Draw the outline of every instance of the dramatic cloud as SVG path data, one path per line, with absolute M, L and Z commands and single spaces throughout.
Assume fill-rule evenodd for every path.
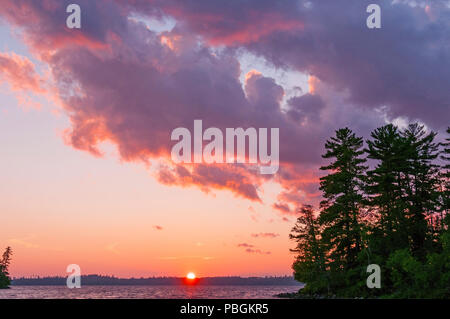
M 287 113 L 293 120 L 299 123 L 305 123 L 306 120 L 312 123 L 317 123 L 320 117 L 320 113 L 325 106 L 323 101 L 320 96 L 315 95 L 308 93 L 301 96 L 291 98 L 288 102 L 288 104 L 290 107 Z
M 155 176 L 162 184 L 182 186 L 195 186 L 206 192 L 217 189 L 225 189 L 251 201 L 264 202 L 260 187 L 270 179 L 278 183 L 282 190 L 273 206 L 281 214 L 294 216 L 303 203 L 316 203 L 320 200 L 318 167 L 322 164 L 320 157 L 325 140 L 339 127 L 350 126 L 360 135 L 366 136 L 375 127 L 397 117 L 422 121 L 432 128 L 440 129 L 448 125 L 450 106 L 450 47 L 448 41 L 450 30 L 450 10 L 444 1 L 428 2 L 428 10 L 419 0 L 414 7 L 406 2 L 379 1 L 382 6 L 382 30 L 369 30 L 365 25 L 367 1 L 333 0 L 315 1 L 229 0 L 225 1 L 193 0 L 119 0 L 77 1 L 82 9 L 82 30 L 69 30 L 65 26 L 67 0 L 42 0 L 5 1 L 0 8 L 0 18 L 19 29 L 34 56 L 50 67 L 52 74 L 52 90 L 72 122 L 64 137 L 69 145 L 102 157 L 101 143 L 107 141 L 115 144 L 122 160 L 143 162 L 156 168 Z M 177 127 L 192 128 L 194 119 L 202 119 L 204 127 L 233 127 L 280 128 L 280 170 L 276 176 L 261 176 L 254 165 L 176 165 L 170 159 L 170 132 Z M 240 52 L 249 52 L 266 60 L 274 67 L 300 71 L 310 76 L 308 93 L 287 98 L 285 88 L 259 70 L 248 73 L 241 84 Z M 0 76 L 14 88 L 44 93 L 46 85 L 28 60 L 12 54 L 0 54 Z M 177 22 L 173 30 L 157 33 L 145 19 L 171 17 Z
M 404 116 L 414 120 L 419 119 L 438 129 L 447 126 L 450 115 L 450 91 L 448 87 L 450 80 L 450 49 L 448 43 L 448 35 L 450 31 L 450 8 L 447 0 L 425 1 L 396 1 L 386 0 L 378 1 L 382 8 L 382 29 L 370 31 L 365 25 L 367 6 L 373 1 L 331 0 L 318 1 L 296 0 L 279 2 L 268 0 L 232 1 L 183 1 L 172 0 L 160 5 L 167 13 L 173 15 L 211 43 L 236 47 L 243 47 L 281 67 L 291 67 L 314 76 L 340 90 L 348 90 L 348 100 L 363 108 L 383 108 L 392 117 Z M 261 30 L 256 37 L 239 35 L 252 26 L 256 26 Z M 280 20 L 302 28 L 277 28 Z M 266 19 L 269 14 L 274 20 Z M 240 40 L 229 41 L 235 38 Z
M 195 185 L 207 193 L 210 188 L 219 189 L 228 189 L 245 198 L 255 201 L 261 201 L 257 192 L 257 187 L 261 182 L 258 172 L 251 171 L 239 165 L 211 165 L 197 164 L 190 170 L 184 166 L 178 164 L 175 168 L 162 167 L 158 173 L 158 180 L 162 183 L 168 185 Z

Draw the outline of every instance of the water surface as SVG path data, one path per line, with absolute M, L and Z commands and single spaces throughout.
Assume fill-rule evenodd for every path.
M 83 286 L 79 289 L 70 289 L 65 286 L 12 286 L 11 289 L 0 290 L 0 299 L 112 299 L 203 299 L 269 299 L 276 298 L 275 295 L 281 293 L 298 291 L 301 286 Z

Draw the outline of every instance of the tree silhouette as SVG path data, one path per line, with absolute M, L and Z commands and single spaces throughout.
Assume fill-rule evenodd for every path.
M 326 154 L 322 157 L 333 160 L 329 165 L 321 168 L 327 175 L 321 178 L 320 188 L 324 197 L 316 218 L 312 207 L 304 206 L 290 236 L 298 244 L 293 251 L 298 254 L 293 266 L 295 278 L 307 285 L 299 292 L 304 295 L 336 295 L 342 297 L 367 297 L 382 296 L 404 298 L 450 298 L 450 254 L 449 205 L 450 137 L 443 144 L 435 143 L 436 133 L 427 131 L 422 125 L 412 124 L 402 130 L 391 124 L 373 130 L 364 150 L 362 138 L 357 137 L 349 128 L 340 129 L 325 144 Z M 369 289 L 365 283 L 367 278 L 366 267 L 374 262 L 382 268 L 382 289 Z M 370 168 L 365 166 L 365 154 Z M 444 160 L 444 165 L 439 166 L 439 160 Z M 444 150 L 439 150 L 441 144 Z
M 441 159 L 447 163 L 443 165 L 442 170 L 443 187 L 442 192 L 442 209 L 445 213 L 446 217 L 445 222 L 445 226 L 448 230 L 450 223 L 450 216 L 448 213 L 450 209 L 450 126 L 447 130 L 448 136 L 445 143 L 443 143 L 444 148 L 442 152 Z
M 297 253 L 296 259 L 292 266 L 294 270 L 295 279 L 301 282 L 310 282 L 315 284 L 309 285 L 307 289 L 311 293 L 319 292 L 329 285 L 328 281 L 325 275 L 324 268 L 324 258 L 319 241 L 319 226 L 318 221 L 311 206 L 307 205 L 298 210 L 300 215 L 291 231 L 290 238 L 296 242 L 296 248 L 290 251 Z
M 367 167 L 363 165 L 366 161 L 362 156 L 363 139 L 357 136 L 348 128 L 337 130 L 336 135 L 326 142 L 325 147 L 327 151 L 322 157 L 326 159 L 333 159 L 332 163 L 320 169 L 332 172 L 321 178 L 320 188 L 323 192 L 324 199 L 321 203 L 321 212 L 319 220 L 321 227 L 321 242 L 327 253 L 327 266 L 330 270 L 331 281 L 332 287 L 345 286 L 349 274 L 348 269 L 356 268 L 358 255 L 361 251 L 361 230 L 362 226 L 359 219 L 361 209 L 363 205 L 363 198 L 362 191 L 365 171 Z
M 9 270 L 10 262 L 11 264 L 12 251 L 11 247 L 8 246 L 3 254 L 1 259 L 0 260 L 0 288 L 6 288 L 10 285 Z

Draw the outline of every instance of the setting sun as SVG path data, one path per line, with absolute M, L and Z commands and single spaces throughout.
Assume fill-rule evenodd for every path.
M 196 276 L 193 272 L 189 272 L 186 277 L 186 278 L 191 280 L 196 279 Z

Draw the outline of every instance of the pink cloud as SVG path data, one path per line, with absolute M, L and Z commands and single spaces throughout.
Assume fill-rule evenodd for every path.
M 424 35 L 414 27 L 405 31 L 401 22 L 405 21 L 412 27 L 415 17 L 409 6 L 398 4 L 396 8 L 400 23 L 394 24 L 394 15 L 386 2 L 386 19 L 392 22 L 392 33 L 379 33 L 376 38 L 367 37 L 364 28 L 355 27 L 354 15 L 359 6 L 351 6 L 341 14 L 346 23 L 339 19 L 326 19 L 347 6 L 331 1 L 322 1 L 309 6 L 303 1 L 286 1 L 281 4 L 264 0 L 240 2 L 155 0 L 111 1 L 78 1 L 85 13 L 82 30 L 69 30 L 64 25 L 68 0 L 6 1 L 0 8 L 0 16 L 14 27 L 20 29 L 34 56 L 49 66 L 56 84 L 56 99 L 60 101 L 71 122 L 64 137 L 68 145 L 101 157 L 99 145 L 107 140 L 116 146 L 121 160 L 140 162 L 150 165 L 154 161 L 162 163 L 157 169 L 156 178 L 163 184 L 198 188 L 205 192 L 228 190 L 237 196 L 262 203 L 261 185 L 271 179 L 283 188 L 273 207 L 281 214 L 294 216 L 302 204 L 316 204 L 321 200 L 318 188 L 320 159 L 325 140 L 336 128 L 350 124 L 360 132 L 366 133 L 384 120 L 375 110 L 381 105 L 389 105 L 389 116 L 407 115 L 438 125 L 448 117 L 448 74 L 443 71 L 449 69 L 440 33 Z M 280 171 L 275 177 L 260 176 L 251 165 L 176 165 L 170 161 L 170 132 L 177 127 L 191 127 L 194 119 L 203 119 L 204 127 L 253 127 L 280 128 Z M 274 79 L 257 72 L 249 73 L 244 84 L 240 83 L 241 67 L 235 48 L 246 50 L 264 58 L 277 67 L 297 70 L 314 75 L 314 90 L 305 95 L 292 97 L 283 103 L 286 92 Z M 46 85 L 37 74 L 30 60 L 13 55 L 1 54 L 0 59 L 0 73 L 14 88 L 44 93 Z M 172 31 L 160 34 L 129 18 L 135 12 L 151 17 L 173 16 L 178 23 Z M 425 23 L 440 23 L 444 35 L 449 26 L 441 18 L 431 22 L 427 19 Z M 388 50 L 382 58 L 374 48 L 375 43 Z M 223 44 L 228 50 L 217 51 L 209 45 Z M 412 42 L 418 50 L 410 50 Z
M 44 93 L 45 91 L 44 87 L 46 82 L 37 74 L 34 64 L 27 58 L 13 53 L 4 53 L 0 52 L 0 79 L 8 82 L 13 90 L 24 91 L 30 91 L 38 93 Z
M 212 189 L 227 189 L 232 191 L 238 196 L 254 201 L 261 202 L 260 198 L 257 191 L 257 185 L 261 184 L 261 179 L 259 175 L 240 166 L 230 164 L 226 165 L 207 165 L 199 164 L 190 166 L 191 170 L 182 165 L 178 165 L 173 168 L 164 167 L 159 170 L 158 180 L 162 183 L 168 185 L 188 186 L 195 185 L 207 193 Z
M 104 8 L 97 2 L 81 2 L 83 10 L 90 12 L 81 30 L 68 30 L 63 26 L 59 25 L 65 16 L 64 3 L 50 0 L 42 3 L 25 1 L 22 7 L 12 3 L 0 9 L 0 14 L 13 24 L 23 27 L 25 37 L 33 52 L 49 66 L 56 84 L 57 96 L 70 120 L 71 126 L 65 132 L 65 142 L 77 149 L 89 152 L 95 156 L 103 156 L 99 146 L 102 142 L 109 141 L 116 145 L 122 161 L 139 161 L 149 165 L 152 160 L 160 160 L 162 164 L 156 174 L 156 178 L 163 184 L 185 187 L 194 186 L 207 193 L 213 190 L 229 190 L 237 196 L 253 201 L 262 202 L 260 188 L 271 176 L 262 176 L 250 165 L 173 165 L 169 156 L 171 148 L 170 133 L 176 127 L 191 127 L 195 119 L 202 118 L 206 127 L 252 127 L 281 128 L 281 162 L 289 163 L 313 162 L 319 155 L 317 145 L 323 130 L 313 123 L 300 127 L 280 108 L 285 90 L 272 79 L 256 72 L 248 74 L 244 87 L 240 82 L 240 63 L 233 54 L 212 52 L 207 46 L 199 46 L 194 36 L 180 28 L 164 33 L 164 37 L 177 38 L 177 51 L 166 45 L 160 36 L 140 23 L 127 19 L 129 7 L 124 7 L 114 2 L 105 1 Z M 24 8 L 30 12 L 30 21 L 22 17 L 21 13 Z M 309 149 L 307 153 L 291 145 L 300 144 Z M 86 39 L 102 45 L 89 45 L 77 39 Z M 30 76 L 23 83 L 37 87 Z M 280 184 L 287 183 L 282 176 L 277 179 Z M 98 14 L 98 21 L 92 19 L 91 14 Z M 283 168 L 279 175 L 288 174 Z M 295 172 L 289 176 L 294 179 Z
M 241 243 L 236 246 L 238 247 L 245 247 L 249 248 L 254 247 L 254 245 L 246 243 Z
M 254 245 L 246 243 L 241 243 L 236 246 L 238 247 L 247 248 L 244 250 L 246 253 L 255 254 L 265 254 L 267 255 L 272 253 L 269 251 L 263 251 L 255 247 Z
M 257 238 L 275 238 L 280 236 L 279 234 L 275 233 L 254 233 L 256 234 L 251 234 L 252 237 Z
M 263 254 L 268 255 L 272 253 L 269 251 L 263 251 L 259 249 L 246 248 L 245 252 L 253 254 Z
M 291 210 L 287 204 L 283 203 L 275 203 L 271 206 L 275 209 L 283 213 L 291 213 Z

